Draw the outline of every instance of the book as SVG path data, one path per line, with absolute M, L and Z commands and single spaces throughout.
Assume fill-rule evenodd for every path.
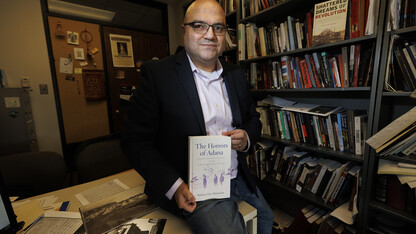
M 124 223 L 129 220 L 133 220 L 151 212 L 157 209 L 157 205 L 149 200 L 147 196 L 143 193 L 144 185 L 142 185 L 116 194 L 93 203 L 80 207 L 79 209 L 84 225 L 86 233 L 104 233 Z
M 238 59 L 240 60 L 244 60 L 246 57 L 246 27 L 244 24 L 240 23 L 239 25 L 238 23 Z
M 348 0 L 332 0 L 319 3 L 314 5 L 314 19 L 313 26 L 312 45 L 314 46 L 324 44 L 331 43 L 339 41 L 344 40 L 345 36 L 345 31 L 347 16 Z
M 368 120 L 368 116 L 366 115 L 359 115 L 354 117 L 354 143 L 355 154 L 360 155 L 362 155 L 364 151 L 365 142 L 366 136 L 366 131 Z
M 190 192 L 194 195 L 197 201 L 203 201 L 209 199 L 213 199 L 228 198 L 230 195 L 230 177 L 231 155 L 231 138 L 226 136 L 189 136 L 188 140 L 189 152 L 189 167 L 188 171 L 189 187 Z

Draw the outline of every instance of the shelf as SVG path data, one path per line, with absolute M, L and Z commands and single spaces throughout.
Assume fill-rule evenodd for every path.
M 401 35 L 410 34 L 410 33 L 414 35 L 414 33 L 416 30 L 416 26 L 412 26 L 414 27 L 409 27 L 398 29 L 394 31 L 392 31 L 391 30 L 390 35 Z
M 407 222 L 414 224 L 416 224 L 416 216 L 403 211 L 400 211 L 392 208 L 383 203 L 381 203 L 376 201 L 372 201 L 369 203 L 369 207 L 382 212 L 385 213 L 389 214 Z
M 273 92 L 291 92 L 289 93 L 298 92 L 370 92 L 372 88 L 368 87 L 350 87 L 348 88 L 310 88 L 306 89 L 302 88 L 294 89 L 265 89 L 249 90 L 252 92 L 268 92 L 266 93 Z
M 267 177 L 263 180 L 265 180 L 269 183 L 285 190 L 295 195 L 303 198 L 314 204 L 327 209 L 330 210 L 334 210 L 336 207 L 332 204 L 325 204 L 323 199 L 308 191 L 299 192 L 293 188 L 282 185 L 280 182 L 272 178 L 268 177 Z
M 288 14 L 286 13 L 291 12 L 296 12 L 297 9 L 298 11 L 299 6 L 302 6 L 302 8 L 308 7 L 308 8 L 312 9 L 316 1 L 308 1 L 300 0 L 284 0 L 286 1 L 281 1 L 278 3 L 266 9 L 264 9 L 256 14 L 251 16 L 245 17 L 246 18 L 240 20 L 241 23 L 253 22 L 260 23 L 267 23 L 271 21 L 271 19 L 275 19 L 277 17 L 281 16 L 282 19 L 286 18 Z
M 412 155 L 406 156 L 405 155 L 399 156 L 381 156 L 377 155 L 378 158 L 381 159 L 389 160 L 394 161 L 408 163 L 412 164 L 416 164 L 416 155 Z
M 376 35 L 369 35 L 371 36 L 366 36 L 340 41 L 328 44 L 310 47 L 302 49 L 298 49 L 290 51 L 286 51 L 281 53 L 265 56 L 262 56 L 254 58 L 242 60 L 240 60 L 240 62 L 245 63 L 253 62 L 263 60 L 274 59 L 283 56 L 291 55 L 304 54 L 312 52 L 321 51 L 325 51 L 329 48 L 343 46 L 354 44 L 358 44 L 360 42 L 364 42 L 372 40 L 376 38 Z
M 262 138 L 271 140 L 287 145 L 291 145 L 303 150 L 312 151 L 317 153 L 321 153 L 327 155 L 336 157 L 340 159 L 343 159 L 357 162 L 362 163 L 364 160 L 362 156 L 361 155 L 357 155 L 350 153 L 335 151 L 329 148 L 311 145 L 310 144 L 294 142 L 289 140 L 283 140 L 276 137 L 262 135 Z
M 384 91 L 382 95 L 384 96 L 399 97 L 410 97 L 410 96 L 412 92 L 397 91 L 395 92 L 388 92 Z

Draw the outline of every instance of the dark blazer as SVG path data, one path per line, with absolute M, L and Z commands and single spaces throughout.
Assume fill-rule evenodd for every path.
M 141 68 L 141 80 L 138 88 L 133 95 L 131 106 L 126 117 L 121 144 L 123 151 L 130 160 L 133 166 L 146 181 L 145 193 L 160 206 L 172 212 L 179 211 L 174 198 L 170 201 L 165 195 L 177 179 L 180 177 L 187 182 L 188 160 L 188 136 L 206 135 L 204 118 L 196 86 L 186 53 L 183 51 L 176 55 L 170 56 L 160 61 L 152 61 L 144 64 Z M 243 129 L 248 133 L 252 146 L 260 136 L 261 126 L 259 115 L 255 109 L 255 104 L 250 96 L 248 85 L 243 71 L 234 65 L 227 63 L 222 63 L 223 69 L 223 76 L 229 97 L 234 127 Z M 239 169 L 253 191 L 255 191 L 255 180 L 250 174 L 247 167 L 245 153 L 238 152 Z

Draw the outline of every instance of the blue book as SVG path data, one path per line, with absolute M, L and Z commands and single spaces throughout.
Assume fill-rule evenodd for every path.
M 338 130 L 339 140 L 338 138 L 339 142 L 339 147 L 340 151 L 344 151 L 344 146 L 342 131 L 342 124 L 341 113 L 337 113 L 337 118 Z
M 293 17 L 289 16 L 287 18 L 288 31 L 289 39 L 289 48 L 290 50 L 294 50 L 296 49 L 294 35 L 293 21 Z

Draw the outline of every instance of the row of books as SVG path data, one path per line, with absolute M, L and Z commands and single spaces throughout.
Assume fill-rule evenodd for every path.
M 245 24 L 241 23 L 238 25 L 239 43 L 239 60 L 248 59 L 280 53 L 338 41 L 373 34 L 375 30 L 376 22 L 378 1 L 372 0 L 353 0 L 349 1 L 345 0 L 331 0 L 326 2 L 315 4 L 315 10 L 308 11 L 303 18 L 296 18 L 291 16 L 287 16 L 287 20 L 277 23 L 272 22 L 268 25 L 258 27 L 255 23 L 251 22 Z M 245 5 L 259 5 L 251 3 L 256 1 L 254 0 Z M 367 23 L 368 30 L 363 27 Z M 366 3 L 372 5 L 365 5 Z
M 349 210 L 352 210 L 354 202 L 353 199 L 357 191 L 357 184 L 359 177 L 361 166 L 348 162 L 343 164 L 334 160 L 315 157 L 311 156 L 307 153 L 302 151 L 296 151 L 295 147 L 289 146 L 284 147 L 277 145 L 272 150 L 271 155 L 271 159 L 274 163 L 270 176 L 274 178 L 285 186 L 294 188 L 299 192 L 308 191 L 323 199 L 324 202 L 339 206 L 345 202 L 349 202 Z
M 331 213 L 326 211 L 312 205 L 308 205 L 302 209 L 296 216 L 292 224 L 285 232 L 291 234 L 299 233 L 312 234 L 323 234 L 352 233 L 356 233 L 356 231 L 353 227 L 342 222 L 329 214 Z
M 270 60 L 263 62 L 254 62 L 247 66 L 246 75 L 252 89 L 276 89 L 299 88 L 336 88 L 359 87 L 366 87 L 370 85 L 371 81 L 374 52 L 373 44 L 355 44 L 348 46 L 344 46 L 339 53 L 320 52 L 315 52 L 311 54 L 306 54 L 302 56 L 283 56 L 277 61 Z
M 331 148 L 334 150 L 353 153 L 358 155 L 362 155 L 364 150 L 364 140 L 366 139 L 367 115 L 365 111 L 361 110 L 341 110 L 336 113 L 331 114 L 327 116 L 323 116 L 300 113 L 295 111 L 289 111 L 274 107 L 257 107 L 257 110 L 260 114 L 260 119 L 263 125 L 262 134 L 275 137 L 280 139 L 320 146 Z
M 227 14 L 228 14 L 236 10 L 237 4 L 237 0 L 218 0 L 219 3 L 223 9 L 226 15 Z
M 391 30 L 397 30 L 397 29 L 409 27 L 416 26 L 416 2 L 413 0 L 390 0 L 389 2 L 388 21 L 388 29 Z
M 390 59 L 388 67 L 388 71 L 386 74 L 386 89 L 390 91 L 402 90 L 407 91 L 412 91 L 416 90 L 416 41 L 409 41 L 397 35 L 393 35 L 391 39 L 389 50 L 390 54 L 389 57 Z
M 416 153 L 416 107 L 414 107 L 378 132 L 371 137 L 366 141 L 376 152 L 382 156 L 399 155 L 397 156 L 404 155 L 408 156 Z
M 359 177 L 361 166 L 350 162 L 342 164 L 338 161 L 311 156 L 307 152 L 297 151 L 294 147 L 290 146 L 285 147 L 279 144 L 276 144 L 271 147 L 263 149 L 261 145 L 256 145 L 255 153 L 248 156 L 248 164 L 252 169 L 256 170 L 257 175 L 260 179 L 264 179 L 268 175 L 272 178 L 278 181 L 283 185 L 287 187 L 292 188 L 299 192 L 309 192 L 314 194 L 326 203 L 338 206 L 344 203 L 348 202 L 348 209 L 352 211 L 354 204 L 354 197 L 357 193 L 357 184 Z

